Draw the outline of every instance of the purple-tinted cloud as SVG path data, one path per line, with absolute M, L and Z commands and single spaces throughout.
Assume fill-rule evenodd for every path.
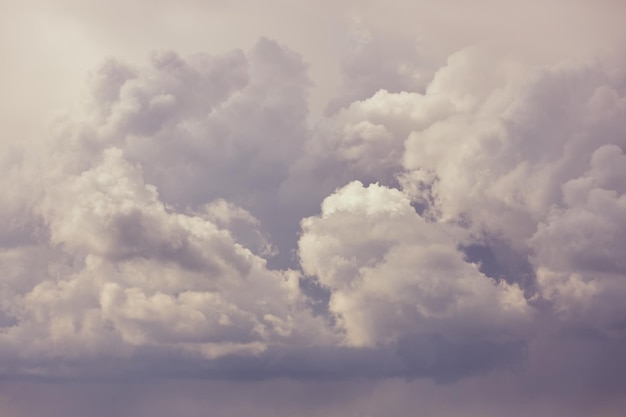
M 110 57 L 90 72 L 81 102 L 57 116 L 41 137 L 8 136 L 3 140 L 0 218 L 0 406 L 7 416 L 70 415 L 180 416 L 212 415 L 401 416 L 420 408 L 427 416 L 472 415 L 623 415 L 621 394 L 626 387 L 621 357 L 626 339 L 625 279 L 626 213 L 626 66 L 621 54 L 597 49 L 603 39 L 621 40 L 606 11 L 594 35 L 573 34 L 578 15 L 587 8 L 575 1 L 561 34 L 570 42 L 588 40 L 574 51 L 555 38 L 540 45 L 534 32 L 519 42 L 493 18 L 474 16 L 472 25 L 457 25 L 469 39 L 434 37 L 447 32 L 426 23 L 418 30 L 401 24 L 413 8 L 441 22 L 444 6 L 409 5 L 403 1 L 384 10 L 376 1 L 357 7 L 349 1 L 307 8 L 329 24 L 349 10 L 349 25 L 335 51 L 341 54 L 340 83 L 326 98 L 326 113 L 309 111 L 324 80 L 308 57 L 264 36 L 244 50 L 189 55 L 187 47 L 152 53 L 145 64 Z M 535 30 L 544 34 L 555 20 L 557 0 L 549 6 L 520 6 L 519 19 L 541 9 Z M 187 2 L 178 9 L 203 14 L 208 6 Z M 485 29 L 501 33 L 502 40 L 485 39 Z M 159 5 L 158 15 L 176 6 Z M 227 16 L 231 6 L 215 8 Z

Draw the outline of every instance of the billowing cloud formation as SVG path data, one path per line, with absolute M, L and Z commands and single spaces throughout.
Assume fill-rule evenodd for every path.
M 432 201 L 429 210 L 439 219 L 462 218 L 471 224 L 469 228 L 486 235 L 501 236 L 521 254 L 527 254 L 537 276 L 540 292 L 561 311 L 580 308 L 591 303 L 608 314 L 600 292 L 620 290 L 623 272 L 619 241 L 624 225 L 619 219 L 623 190 L 619 184 L 623 181 L 622 150 L 626 144 L 623 82 L 597 62 L 565 65 L 540 71 L 530 76 L 514 74 L 516 70 L 476 67 L 481 58 L 470 50 L 458 54 L 450 59 L 460 64 L 440 71 L 429 87 L 427 95 L 446 95 L 455 109 L 438 122 L 411 134 L 407 140 L 404 164 L 408 171 L 404 178 L 405 183 L 419 201 Z M 471 78 L 495 84 L 482 94 L 450 89 L 455 73 L 464 67 L 464 74 L 476 74 Z M 616 304 L 607 309 L 620 316 Z
M 617 300 L 622 298 L 626 293 L 624 278 L 626 267 L 623 254 L 625 230 L 626 198 L 624 187 L 626 160 L 621 147 L 612 144 L 600 146 L 591 155 L 588 171 L 579 177 L 569 180 L 562 186 L 563 204 L 553 210 L 540 224 L 530 241 L 536 252 L 534 264 L 538 265 L 538 279 L 545 297 L 554 301 L 559 313 L 597 329 L 600 325 L 609 335 L 624 336 L 624 312 Z
M 338 324 L 346 333 L 346 343 L 350 345 L 367 346 L 390 342 L 414 334 L 440 334 L 448 338 L 464 340 L 480 339 L 484 336 L 507 339 L 521 323 L 528 319 L 529 308 L 519 288 L 502 282 L 498 284 L 478 271 L 476 265 L 467 263 L 462 253 L 456 248 L 458 241 L 454 231 L 423 219 L 416 213 L 407 196 L 398 191 L 373 184 L 366 188 L 359 182 L 353 182 L 323 201 L 321 217 L 303 219 L 303 235 L 300 241 L 300 254 L 304 271 L 314 276 L 332 292 L 328 309 L 338 317 Z
M 262 39 L 246 56 L 241 50 L 215 56 L 199 55 L 184 59 L 172 52 L 154 54 L 149 68 L 134 69 L 116 61 L 108 61 L 92 75 L 90 95 L 84 113 L 72 118 L 60 136 L 61 147 L 70 141 L 81 158 L 110 146 L 119 146 L 129 161 L 141 164 L 148 182 L 157 186 L 165 202 L 183 206 L 200 204 L 221 196 L 239 202 L 263 198 L 263 192 L 276 188 L 284 178 L 289 163 L 295 156 L 306 134 L 307 90 L 309 83 L 304 65 L 296 54 L 267 39 Z M 258 188 L 258 195 L 249 195 Z
M 3 374 L 54 377 L 148 375 L 187 376 L 229 379 L 426 377 L 443 382 L 529 361 L 550 361 L 540 346 L 554 344 L 551 334 L 567 334 L 575 344 L 586 338 L 597 344 L 575 358 L 615 350 L 624 341 L 624 265 L 625 203 L 626 93 L 621 61 L 596 60 L 541 66 L 489 45 L 477 45 L 456 51 L 438 70 L 418 52 L 413 38 L 386 38 L 366 31 L 355 34 L 360 48 L 344 65 L 345 83 L 331 102 L 326 113 L 313 127 L 307 122 L 309 82 L 306 66 L 298 54 L 264 37 L 251 50 L 185 57 L 173 52 L 155 53 L 146 67 L 109 59 L 91 74 L 87 95 L 80 107 L 58 118 L 48 136 L 35 147 L 15 141 L 0 162 L 3 169 L 0 246 L 0 362 Z
M 298 274 L 294 271 L 270 271 L 263 260 L 236 242 L 231 233 L 212 222 L 213 207 L 208 206 L 205 214 L 187 215 L 170 211 L 159 200 L 154 187 L 144 184 L 140 170 L 123 159 L 121 150 L 111 149 L 104 152 L 101 163 L 52 189 L 42 205 L 52 247 L 48 250 L 27 248 L 4 254 L 5 268 L 8 262 L 27 264 L 30 257 L 46 256 L 43 261 L 34 267 L 5 274 L 4 310 L 14 316 L 17 322 L 4 328 L 2 339 L 5 348 L 21 346 L 25 357 L 78 358 L 82 357 L 131 355 L 134 348 L 152 346 L 195 351 L 208 358 L 237 351 L 261 352 L 270 344 L 282 344 L 289 340 L 324 339 L 323 323 L 308 314 L 298 287 Z M 24 289 L 23 277 L 37 273 L 36 281 Z
M 306 75 L 298 57 L 271 41 L 262 39 L 248 56 L 238 51 L 221 56 L 197 56 L 185 60 L 172 53 L 154 56 L 151 68 L 137 70 L 109 60 L 92 75 L 91 90 L 84 111 L 59 121 L 56 136 L 17 168 L 29 173 L 14 180 L 36 194 L 29 199 L 17 191 L 6 207 L 5 219 L 27 224 L 13 232 L 24 236 L 8 240 L 3 251 L 2 331 L 3 367 L 5 372 L 65 375 L 56 365 L 35 365 L 44 357 L 73 362 L 93 357 L 132 357 L 136 349 L 155 348 L 174 356 L 195 355 L 209 359 L 226 354 L 259 354 L 270 346 L 327 344 L 332 338 L 322 318 L 314 318 L 299 287 L 299 272 L 292 270 L 268 270 L 264 257 L 275 252 L 254 215 L 224 198 L 262 208 L 264 195 L 278 186 L 293 152 L 304 138 Z M 266 137 L 272 137 L 283 152 L 275 153 L 267 146 Z M 19 353 L 23 359 L 23 366 L 14 360 Z

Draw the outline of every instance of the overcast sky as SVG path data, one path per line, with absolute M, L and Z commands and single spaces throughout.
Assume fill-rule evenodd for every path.
M 192 417 L 211 416 L 422 417 L 623 416 L 626 411 L 626 54 L 625 3 L 618 0 L 479 1 L 267 0 L 7 1 L 0 4 L 0 410 L 2 417 Z

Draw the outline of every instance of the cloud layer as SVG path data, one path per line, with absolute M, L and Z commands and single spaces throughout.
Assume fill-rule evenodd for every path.
M 327 409 L 315 405 L 305 415 L 384 415 L 363 392 L 391 399 L 390 391 L 418 389 L 444 398 L 445 383 L 486 396 L 491 391 L 525 393 L 516 399 L 521 415 L 573 412 L 571 407 L 553 408 L 547 396 L 581 398 L 578 410 L 594 413 L 601 395 L 607 395 L 607 417 L 624 405 L 610 394 L 626 387 L 619 361 L 626 337 L 626 264 L 623 251 L 626 246 L 626 62 L 619 53 L 588 53 L 609 34 L 601 32 L 576 54 L 551 55 L 482 39 L 477 30 L 470 46 L 451 36 L 438 50 L 410 31 L 381 24 L 385 15 L 403 22 L 404 1 L 384 12 L 373 3 L 351 17 L 339 86 L 327 97 L 325 110 L 311 115 L 311 95 L 317 91 L 304 57 L 280 43 L 262 36 L 249 49 L 210 54 L 155 52 L 143 64 L 110 57 L 90 72 L 81 101 L 55 118 L 44 135 L 26 140 L 18 136 L 3 141 L 0 220 L 0 373 L 6 381 L 22 380 L 34 397 L 43 395 L 34 381 L 64 381 L 64 388 L 83 381 L 151 381 L 162 385 L 196 378 L 216 390 L 250 380 L 269 390 L 286 389 L 292 380 L 304 385 L 331 381 L 343 392 L 354 392 Z M 263 409 L 263 415 L 293 415 L 293 404 L 286 399 L 279 410 Z M 119 412 L 132 416 L 155 412 L 138 405 Z M 494 401 L 488 415 L 501 415 L 505 407 Z M 226 404 L 223 409 L 237 415 L 250 410 Z M 475 400 L 466 399 L 471 415 L 481 413 Z M 140 384 L 132 387 L 139 397 L 151 390 Z M 175 407 L 171 410 L 197 416 L 196 410 Z M 9 397 L 0 396 L 0 404 L 11 410 Z M 14 415 L 33 412 L 20 405 Z M 429 415 L 444 416 L 433 406 Z

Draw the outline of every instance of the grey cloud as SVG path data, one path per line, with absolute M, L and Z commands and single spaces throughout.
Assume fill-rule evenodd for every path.
M 442 117 L 450 105 L 437 98 L 430 105 L 420 94 L 379 92 L 374 97 L 356 102 L 329 119 L 330 130 L 320 127 L 313 133 L 306 128 L 306 69 L 297 55 L 264 38 L 249 53 L 235 52 L 215 57 L 202 55 L 184 59 L 174 53 L 154 54 L 149 68 L 134 68 L 110 60 L 93 73 L 86 109 L 59 121 L 52 142 L 35 155 L 43 179 L 36 185 L 41 192 L 31 210 L 48 228 L 39 248 L 47 257 L 28 285 L 17 285 L 18 278 L 7 281 L 15 299 L 7 298 L 3 307 L 10 319 L 3 336 L 11 359 L 21 344 L 37 335 L 24 351 L 24 366 L 8 367 L 5 372 L 26 375 L 34 368 L 41 377 L 76 376 L 104 371 L 99 365 L 89 368 L 84 361 L 92 355 L 111 357 L 113 369 L 135 362 L 139 374 L 154 366 L 151 356 L 173 360 L 161 373 L 214 378 L 321 377 L 360 375 L 371 377 L 430 376 L 453 379 L 499 366 L 501 357 L 520 360 L 521 334 L 516 326 L 529 318 L 526 303 L 514 287 L 497 286 L 464 260 L 454 237 L 446 237 L 446 226 L 429 225 L 414 212 L 407 195 L 382 185 L 364 188 L 356 183 L 331 195 L 322 203 L 322 221 L 305 227 L 302 243 L 329 227 L 348 254 L 359 253 L 361 265 L 369 268 L 366 274 L 371 282 L 354 295 L 334 285 L 317 268 L 325 262 L 318 259 L 329 247 L 300 248 L 305 272 L 317 276 L 302 280 L 297 271 L 268 269 L 264 257 L 274 254 L 269 238 L 278 242 L 279 250 L 297 238 L 296 229 L 301 216 L 313 214 L 326 193 L 354 177 L 381 179 L 390 186 L 402 168 L 403 140 L 416 125 L 427 125 Z M 424 285 L 444 286 L 419 301 L 415 312 L 411 306 L 420 291 L 414 288 L 396 325 L 392 306 L 402 278 L 419 265 L 435 270 L 451 262 L 445 274 L 488 290 L 484 293 L 433 281 L 423 273 Z M 360 219 L 365 202 L 350 206 L 351 192 L 373 198 L 370 208 L 380 222 L 358 226 L 374 229 L 370 240 L 357 243 L 340 231 Z M 334 147 L 337 158 L 325 160 L 342 174 L 300 199 L 302 185 L 315 180 L 315 171 L 298 171 L 303 164 L 317 169 Z M 372 302 L 378 274 L 396 276 L 389 288 L 391 298 Z M 482 311 L 494 296 L 505 310 L 493 324 Z M 409 260 L 420 246 L 433 249 L 433 260 Z M 336 220 L 325 219 L 334 204 L 348 204 Z M 444 369 L 462 351 L 477 352 L 457 363 L 456 370 Z M 373 320 L 369 329 L 357 326 L 360 313 Z M 18 258 L 5 258 L 5 263 L 28 256 L 27 248 L 15 248 Z M 468 335 L 453 335 L 464 323 L 473 328 Z M 376 229 L 392 226 L 393 231 L 381 240 Z M 467 311 L 454 299 L 467 291 Z M 364 366 L 371 359 L 382 362 L 378 368 Z M 476 353 L 481 350 L 492 353 L 488 361 Z M 263 228 L 283 234 L 265 236 Z M 502 326 L 512 324 L 511 338 Z M 462 314 L 477 318 L 472 325 Z M 414 354 L 423 348 L 432 355 Z M 414 229 L 420 237 L 405 234 Z
M 343 81 L 339 94 L 330 101 L 326 109 L 326 114 L 330 115 L 358 100 L 363 100 L 370 97 L 379 90 L 385 90 L 393 93 L 400 92 L 422 92 L 432 77 L 433 65 L 432 58 L 423 56 L 425 52 L 418 38 L 407 34 L 391 37 L 372 28 L 357 19 L 353 23 L 351 34 L 351 55 L 344 59 L 342 70 Z
M 528 253 L 521 252 L 517 250 L 504 240 L 491 236 L 485 236 L 482 240 L 470 243 L 465 246 L 461 245 L 459 249 L 465 254 L 468 261 L 477 264 L 480 271 L 498 282 L 503 280 L 509 283 L 517 283 L 524 291 L 526 297 L 529 298 L 536 294 L 537 290 L 535 271 L 530 261 Z
M 250 401 L 260 401 L 244 383 L 252 380 L 283 401 L 277 409 L 267 404 L 258 415 L 294 415 L 299 409 L 279 394 L 292 385 L 331 384 L 343 394 L 364 381 L 380 381 L 371 398 L 361 395 L 307 411 L 311 415 L 402 415 L 439 392 L 429 415 L 459 414 L 476 415 L 544 415 L 589 412 L 603 390 L 617 392 L 625 385 L 616 365 L 623 343 L 623 273 L 624 85 L 619 64 L 601 61 L 540 66 L 536 60 L 484 45 L 461 49 L 442 64 L 414 50 L 416 36 L 373 32 L 346 61 L 344 82 L 327 115 L 312 127 L 307 123 L 310 82 L 301 56 L 266 38 L 249 50 L 187 57 L 173 52 L 155 53 L 147 65 L 127 65 L 113 58 L 92 73 L 85 104 L 61 119 L 40 146 L 14 144 L 17 151 L 1 161 L 3 198 L 1 232 L 0 365 L 10 386 L 18 377 L 35 392 L 33 381 L 54 381 L 60 392 L 80 381 L 148 383 L 178 378 L 211 388 L 232 380 Z M 254 413 L 228 396 L 206 400 L 196 392 L 188 404 L 172 405 L 143 393 L 144 385 L 135 392 L 146 404 L 128 398 L 116 411 L 123 415 L 203 414 L 215 402 L 217 415 Z M 461 406 L 446 403 L 443 388 L 420 379 L 432 380 L 459 395 L 467 388 L 489 403 L 465 396 Z M 578 407 L 551 407 L 549 395 L 574 398 Z M 494 396 L 515 397 L 528 391 L 513 413 Z M 95 405 L 103 403 L 104 391 L 120 396 L 110 387 L 88 394 Z M 404 396 L 401 408 L 385 404 L 398 387 Z M 43 412 L 20 404 L 14 415 Z M 49 415 L 70 413 L 58 403 Z M 186 398 L 182 388 L 170 397 Z
M 460 221 L 483 236 L 477 241 L 502 240 L 501 246 L 518 260 L 507 260 L 509 267 L 516 263 L 523 269 L 504 274 L 534 290 L 542 291 L 541 285 L 551 286 L 547 293 L 556 291 L 558 280 L 552 265 L 558 261 L 566 240 L 588 243 L 603 252 L 616 244 L 593 243 L 593 234 L 609 240 L 611 235 L 607 228 L 620 229 L 618 223 L 603 228 L 587 221 L 593 214 L 566 209 L 576 198 L 585 199 L 585 184 L 595 180 L 580 178 L 601 154 L 607 158 L 607 166 L 614 177 L 621 174 L 615 163 L 624 144 L 623 124 L 618 121 L 623 115 L 621 82 L 600 62 L 561 65 L 535 72 L 513 64 L 508 67 L 491 66 L 486 72 L 478 69 L 482 65 L 480 56 L 486 52 L 469 49 L 450 59 L 448 67 L 438 71 L 425 96 L 445 93 L 454 102 L 452 113 L 424 129 L 419 127 L 407 138 L 404 164 L 411 172 L 402 174 L 402 186 L 418 202 L 424 202 L 435 218 Z M 588 247 L 568 255 L 575 262 L 570 270 L 582 271 L 594 262 L 599 271 L 616 263 L 606 258 L 592 260 L 594 249 Z M 548 224 L 557 223 L 561 212 L 572 217 L 567 227 L 570 233 L 585 226 L 589 232 L 584 236 L 548 240 Z M 473 71 L 481 82 L 470 84 L 456 84 Z M 590 290 L 590 277 L 580 280 L 579 291 Z
M 563 185 L 564 207 L 555 210 L 539 226 L 531 242 L 535 250 L 534 263 L 539 269 L 539 280 L 546 298 L 554 301 L 559 312 L 567 316 L 575 316 L 577 321 L 594 325 L 599 331 L 603 330 L 617 337 L 624 337 L 624 313 L 618 300 L 624 295 L 623 277 L 626 270 L 621 249 L 624 245 L 623 238 L 626 217 L 624 217 L 624 194 L 622 185 L 624 156 L 621 148 L 615 145 L 606 145 L 599 148 L 592 154 L 589 171 L 580 177 L 569 181 Z
M 115 60 L 108 60 L 91 74 L 85 107 L 56 122 L 53 143 L 43 144 L 48 151 L 42 164 L 54 164 L 59 176 L 83 171 L 96 162 L 102 150 L 112 146 L 119 148 L 130 162 L 140 164 L 147 183 L 156 186 L 164 203 L 178 210 L 195 212 L 217 199 L 224 199 L 254 213 L 261 223 L 262 236 L 255 238 L 263 240 L 270 234 L 275 243 L 273 250 L 259 241 L 259 250 L 278 255 L 278 265 L 294 267 L 290 250 L 299 219 L 298 198 L 283 199 L 279 193 L 279 186 L 288 178 L 290 162 L 300 156 L 309 133 L 307 126 L 309 80 L 306 66 L 297 54 L 263 37 L 247 54 L 238 50 L 214 56 L 204 54 L 182 57 L 173 52 L 154 53 L 148 66 L 130 66 Z M 294 206 L 294 210 L 286 210 L 283 216 L 274 216 L 277 200 L 283 206 Z M 320 200 L 316 200 L 308 207 L 316 207 Z M 42 176 L 50 177 L 50 171 Z
M 235 1 L 36 1 L 5 6 L 0 16 L 2 62 L 0 132 L 0 408 L 7 417 L 70 416 L 185 417 L 208 416 L 397 417 L 416 414 L 429 417 L 622 416 L 626 407 L 624 282 L 625 86 L 623 4 L 614 0 L 480 1 Z M 83 99 L 43 131 L 42 139 L 30 137 L 48 107 L 73 100 L 83 74 L 105 55 L 115 56 L 91 72 Z M 254 42 L 260 33 L 287 43 L 303 56 L 267 39 Z M 345 21 L 358 21 L 361 28 L 346 28 Z
M 443 97 L 436 97 L 430 100 L 418 93 L 390 93 L 385 90 L 380 90 L 371 97 L 353 102 L 346 108 L 340 110 L 317 123 L 305 145 L 305 154 L 291 165 L 290 174 L 286 181 L 281 184 L 280 195 L 284 201 L 295 201 L 299 216 L 297 220 L 317 213 L 320 201 L 337 189 L 356 179 L 364 184 L 379 183 L 386 186 L 399 187 L 398 175 L 402 173 L 403 158 L 406 139 L 413 129 L 433 123 L 446 114 L 450 105 L 449 101 Z M 307 190 L 306 195 L 301 192 L 302 188 Z
M 210 359 L 234 352 L 248 354 L 266 350 L 265 340 L 282 344 L 294 337 L 306 346 L 313 338 L 323 345 L 333 338 L 322 321 L 311 316 L 298 286 L 299 274 L 295 271 L 275 271 L 266 269 L 266 261 L 239 244 L 225 227 L 232 226 L 237 217 L 244 219 L 258 237 L 257 220 L 244 210 L 227 204 L 221 214 L 217 204 L 197 208 L 194 214 L 181 213 L 163 202 L 155 186 L 145 183 L 143 164 L 129 162 L 121 149 L 110 147 L 91 159 L 93 166 L 81 172 L 69 163 L 43 180 L 44 194 L 32 210 L 43 219 L 48 229 L 48 248 L 15 247 L 3 257 L 3 267 L 10 272 L 3 280 L 6 287 L 2 307 L 9 319 L 0 336 L 6 354 L 2 357 L 3 373 L 25 375 L 33 373 L 44 376 L 70 375 L 81 370 L 92 355 L 132 360 L 135 351 L 145 346 L 159 347 L 181 358 L 195 351 L 196 360 Z M 65 150 L 71 159 L 81 155 L 82 144 L 70 137 Z M 41 264 L 26 261 L 38 251 L 46 255 Z M 12 365 L 18 353 L 23 356 L 22 364 Z
M 11 417 L 63 416 L 88 413 L 95 416 L 108 416 L 112 411 L 130 417 L 178 415 L 188 417 L 212 415 L 221 416 L 236 416 L 253 414 L 261 416 L 340 416 L 400 417 L 406 415 L 407 410 L 419 410 L 424 415 L 442 417 L 458 414 L 480 417 L 496 417 L 504 414 L 517 417 L 529 415 L 548 417 L 558 413 L 581 417 L 591 414 L 607 417 L 620 416 L 625 404 L 622 396 L 624 381 L 622 364 L 608 361 L 620 352 L 624 346 L 576 342 L 575 348 L 561 337 L 537 343 L 536 350 L 544 354 L 530 367 L 522 367 L 442 384 L 427 380 L 353 378 L 348 380 L 301 380 L 297 382 L 289 378 L 279 378 L 245 383 L 240 380 L 142 379 L 42 383 L 26 380 L 0 383 L 0 403 L 4 412 Z

